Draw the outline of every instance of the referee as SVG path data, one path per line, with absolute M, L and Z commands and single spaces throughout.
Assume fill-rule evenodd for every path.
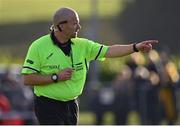
M 52 31 L 51 33 L 43 36 L 33 42 L 29 48 L 22 70 L 22 75 L 25 84 L 34 87 L 34 106 L 35 114 L 40 124 L 51 124 L 68 125 L 66 124 L 75 125 L 78 123 L 78 118 L 79 108 L 77 100 L 78 96 L 81 95 L 84 86 L 89 65 L 90 61 L 95 60 L 103 60 L 103 58 L 113 58 L 122 56 L 130 54 L 137 51 L 147 52 L 152 49 L 152 44 L 157 43 L 157 40 L 147 40 L 142 42 L 126 45 L 119 45 L 105 46 L 87 39 L 77 37 L 78 32 L 81 27 L 79 23 L 79 19 L 78 15 L 76 11 L 70 8 L 65 7 L 57 10 L 53 17 L 53 26 L 51 27 Z

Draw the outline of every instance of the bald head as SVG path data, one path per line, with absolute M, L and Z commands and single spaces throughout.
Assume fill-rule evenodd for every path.
M 74 10 L 70 8 L 64 7 L 59 9 L 55 12 L 55 13 L 53 17 L 53 25 L 56 26 L 60 23 L 66 21 L 71 17 L 74 16 L 78 16 L 77 12 Z
M 77 37 L 78 32 L 81 27 L 79 23 L 79 19 L 78 15 L 76 11 L 70 8 L 64 7 L 65 8 L 61 8 L 56 11 L 53 17 L 53 24 L 51 28 L 51 30 L 55 32 L 55 36 L 60 38 L 62 42 L 62 39 L 63 37 L 66 42 L 71 38 L 73 38 Z

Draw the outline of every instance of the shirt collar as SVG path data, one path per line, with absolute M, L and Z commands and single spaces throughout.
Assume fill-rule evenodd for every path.
M 53 43 L 58 46 L 62 46 L 65 45 L 70 42 L 71 44 L 75 44 L 71 41 L 71 39 L 68 40 L 68 42 L 62 44 L 56 37 L 55 38 L 54 32 L 53 30 L 50 34 L 50 38 L 51 37 Z

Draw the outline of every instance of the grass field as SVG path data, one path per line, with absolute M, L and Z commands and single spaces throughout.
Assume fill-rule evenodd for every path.
M 91 112 L 82 112 L 80 113 L 79 124 L 87 125 L 90 125 L 95 123 L 95 115 Z M 128 123 L 129 125 L 133 124 L 136 125 L 140 124 L 139 118 L 136 112 L 133 112 L 129 113 L 128 119 Z M 103 124 L 106 125 L 110 125 L 114 124 L 114 117 L 113 113 L 109 112 L 106 112 L 103 118 L 104 119 Z
M 79 124 L 82 125 L 93 125 L 95 121 L 95 115 L 91 112 L 80 112 Z M 127 123 L 129 125 L 140 125 L 141 123 L 140 124 L 140 119 L 138 113 L 136 112 L 131 112 L 128 114 L 128 118 Z M 114 123 L 114 118 L 113 113 L 109 112 L 107 112 L 107 114 L 106 112 L 104 116 L 103 120 L 104 118 L 104 123 L 102 124 L 107 125 L 113 125 Z M 162 120 L 160 124 L 161 125 L 167 125 L 167 121 L 166 120 Z M 180 125 L 180 117 L 179 117 L 176 122 L 175 125 Z
M 123 8 L 124 2 L 124 0 L 0 0 L 0 24 L 5 23 L 14 23 L 18 22 L 18 23 L 35 21 L 38 20 L 50 20 L 55 10 L 60 7 L 66 6 L 74 8 L 80 14 L 80 18 L 89 18 L 91 14 L 91 12 L 95 9 L 96 5 L 98 9 L 97 14 L 101 17 L 105 17 L 114 16 L 120 12 Z

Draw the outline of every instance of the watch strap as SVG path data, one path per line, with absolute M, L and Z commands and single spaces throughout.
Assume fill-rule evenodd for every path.
M 53 82 L 57 83 L 59 78 L 57 74 L 55 73 L 54 72 L 51 76 L 51 78 L 53 81 Z
M 134 42 L 133 47 L 134 52 L 139 52 L 139 51 L 136 46 L 137 43 L 135 43 Z

